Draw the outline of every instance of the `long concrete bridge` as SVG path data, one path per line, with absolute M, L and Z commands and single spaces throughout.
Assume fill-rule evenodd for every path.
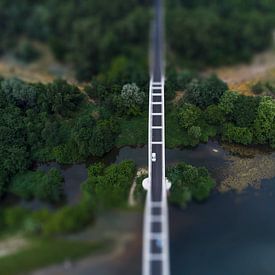
M 167 202 L 167 190 L 171 187 L 165 176 L 165 107 L 164 86 L 165 82 L 164 69 L 164 61 L 163 54 L 164 50 L 163 27 L 163 11 L 162 0 L 155 0 L 154 5 L 154 11 L 155 11 L 151 41 L 151 69 L 149 93 L 149 106 L 148 129 L 148 177 L 143 182 L 143 187 L 147 190 L 144 217 L 143 244 L 143 275 L 170 275 L 169 247 L 168 205 Z

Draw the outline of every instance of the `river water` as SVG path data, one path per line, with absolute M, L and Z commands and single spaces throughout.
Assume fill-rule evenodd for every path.
M 248 187 L 240 193 L 229 191 L 222 194 L 215 190 L 207 201 L 200 204 L 191 202 L 185 210 L 170 205 L 170 229 L 171 265 L 172 275 L 275 275 L 275 177 L 261 181 L 261 188 Z M 194 149 L 175 149 L 166 151 L 167 165 L 182 161 L 198 166 L 206 166 L 219 185 L 231 162 L 227 159 L 230 155 L 216 142 L 210 142 L 200 145 Z M 109 275 L 128 274 L 135 275 L 140 274 L 141 258 L 141 246 L 134 243 L 127 248 L 131 253 L 124 254 L 114 262 L 108 261 L 101 266 L 86 268 L 86 274 L 92 274 L 95 270 L 98 275 Z M 68 197 L 69 203 L 77 203 L 80 193 L 80 184 L 87 176 L 86 164 L 61 167 L 65 178 L 65 191 Z M 126 147 L 119 150 L 114 150 L 104 158 L 104 162 L 109 164 L 127 159 L 133 159 L 139 167 L 147 166 L 147 147 L 137 148 Z M 137 224 L 136 236 L 141 242 L 141 225 Z M 41 169 L 46 169 L 57 164 L 43 165 Z

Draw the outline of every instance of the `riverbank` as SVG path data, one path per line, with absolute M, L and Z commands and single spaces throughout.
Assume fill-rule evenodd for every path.
M 62 263 L 42 269 L 34 271 L 31 275 L 47 275 L 84 274 L 126 274 L 130 273 L 130 269 L 126 273 L 127 264 L 123 265 L 123 262 L 127 263 L 130 259 L 135 261 L 131 267 L 134 273 L 139 274 L 140 272 L 141 250 L 141 237 L 142 213 L 135 211 L 111 211 L 100 216 L 95 226 L 88 228 L 84 231 L 78 234 L 74 234 L 67 237 L 69 240 L 90 242 L 96 240 L 108 240 L 111 242 L 111 246 L 108 251 L 102 252 L 85 257 L 78 261 L 72 261 L 68 263 Z

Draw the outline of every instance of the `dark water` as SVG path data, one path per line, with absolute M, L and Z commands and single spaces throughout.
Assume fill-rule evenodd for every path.
M 257 190 L 252 188 L 247 189 L 241 194 L 230 192 L 222 195 L 215 191 L 204 204 L 190 203 L 186 209 L 170 208 L 170 219 L 171 265 L 172 275 L 275 275 L 275 179 L 270 180 L 263 180 L 261 189 Z M 167 165 L 181 161 L 185 161 L 197 166 L 206 166 L 218 181 L 222 170 L 227 169 L 226 153 L 215 141 L 207 144 L 201 145 L 192 150 L 166 150 Z M 105 272 L 101 273 L 101 268 L 97 269 L 97 274 L 113 275 L 118 274 L 140 274 L 141 256 L 141 246 L 130 245 L 128 255 L 123 255 L 117 263 L 107 262 L 102 267 Z M 71 204 L 78 201 L 80 194 L 80 183 L 86 179 L 87 175 L 86 164 L 61 167 L 65 180 L 65 190 Z M 104 158 L 104 162 L 108 163 L 119 162 L 126 159 L 132 159 L 140 166 L 147 166 L 147 148 L 134 148 L 126 147 L 119 150 L 114 150 Z M 141 226 L 138 226 L 137 235 L 141 241 Z M 55 164 L 41 167 L 46 169 Z
M 185 210 L 181 210 L 171 207 L 170 216 L 171 250 L 171 267 L 173 275 L 268 275 L 275 274 L 275 218 L 274 214 L 275 206 L 275 179 L 271 180 L 263 180 L 261 190 L 249 189 L 238 195 L 234 193 L 218 194 L 213 195 L 207 202 L 201 205 L 193 203 Z

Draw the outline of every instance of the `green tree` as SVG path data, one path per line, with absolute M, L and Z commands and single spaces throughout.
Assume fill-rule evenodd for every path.
M 84 191 L 89 193 L 93 199 L 94 206 L 99 210 L 108 208 L 113 207 L 121 207 L 126 205 L 129 191 L 130 187 L 136 171 L 134 163 L 131 161 L 124 161 L 118 164 L 114 164 L 103 169 L 103 166 L 98 164 L 94 165 L 89 168 L 89 176 L 88 180 L 84 183 L 83 187 Z
M 273 99 L 269 97 L 262 97 L 259 105 L 257 115 L 254 124 L 254 138 L 256 142 L 260 144 L 264 144 L 269 141 L 270 137 L 271 137 L 272 129 L 274 128 L 275 120 L 275 104 Z
M 253 124 L 257 114 L 258 108 L 260 101 L 260 97 L 256 97 L 240 95 L 235 102 L 234 105 L 232 115 L 231 113 L 232 120 L 237 126 L 242 127 L 251 127 Z
M 208 78 L 204 79 L 199 79 L 194 80 L 188 85 L 187 90 L 187 100 L 191 103 L 201 108 L 205 108 L 210 105 L 215 104 L 217 104 L 224 93 L 228 88 L 227 84 L 225 83 L 214 75 L 213 75 Z
M 200 118 L 202 113 L 200 109 L 194 105 L 186 103 L 178 110 L 178 118 L 179 124 L 182 128 L 186 129 L 192 126 L 195 126 Z
M 218 105 L 210 105 L 210 107 L 209 105 L 205 111 L 204 115 L 205 121 L 212 125 L 222 125 L 225 121 L 225 115 L 224 113 Z
M 61 200 L 63 194 L 63 190 L 62 186 L 63 178 L 59 170 L 52 168 L 46 173 L 39 171 L 30 171 L 20 174 L 16 175 L 12 180 L 10 187 L 10 191 L 15 194 L 25 199 L 37 198 L 43 200 L 53 202 L 57 202 Z
M 230 124 L 225 124 L 224 127 L 222 136 L 223 140 L 230 142 L 234 142 L 239 143 L 244 145 L 248 145 L 252 143 L 253 137 L 252 132 L 248 129 L 250 128 L 242 127 L 237 127 L 232 124 L 228 123 Z
M 186 206 L 186 205 L 192 198 L 198 201 L 202 201 L 209 197 L 211 191 L 215 185 L 215 181 L 211 177 L 207 170 L 204 168 L 197 168 L 183 162 L 182 162 L 174 166 L 168 168 L 167 172 L 167 176 L 170 181 L 172 185 L 170 193 L 169 200 L 173 203 L 178 204 L 182 206 Z
M 219 107 L 230 119 L 233 112 L 235 103 L 238 99 L 239 98 L 239 94 L 237 92 L 233 91 L 226 91 L 223 95 L 220 100 Z
M 188 134 L 191 138 L 196 140 L 198 141 L 201 136 L 201 128 L 198 126 L 191 126 L 188 130 Z
M 145 100 L 145 93 L 141 91 L 140 90 L 138 86 L 134 83 L 130 84 L 127 84 L 123 85 L 122 90 L 120 96 L 122 104 L 126 111 L 128 115 L 136 115 L 140 114 L 141 110 L 142 107 Z

